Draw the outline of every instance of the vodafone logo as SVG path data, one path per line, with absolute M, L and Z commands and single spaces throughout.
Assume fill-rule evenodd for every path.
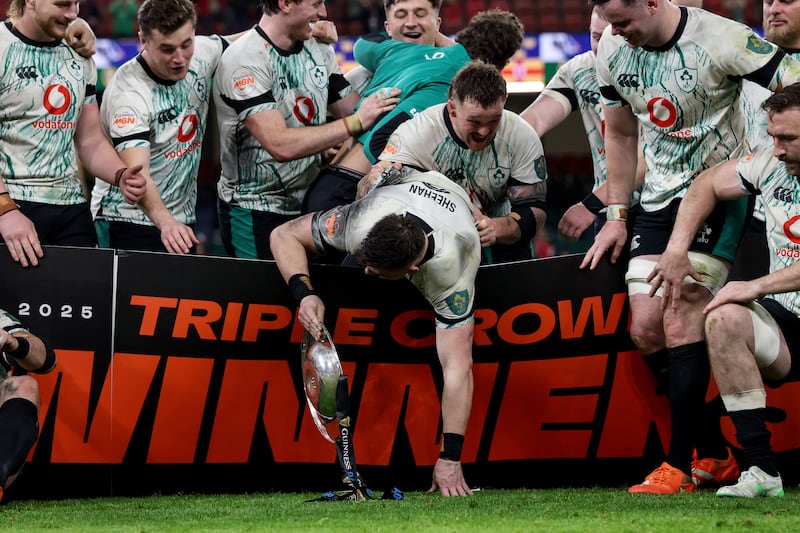
M 298 96 L 295 100 L 293 112 L 298 121 L 304 124 L 310 124 L 316 113 L 316 108 L 312 99 L 306 96 Z
M 677 118 L 677 111 L 673 103 L 662 97 L 650 99 L 647 106 L 650 116 L 651 122 L 655 125 L 662 128 L 669 128 L 675 125 Z
M 198 126 L 198 118 L 196 114 L 191 114 L 186 116 L 185 116 L 180 125 L 177 137 L 179 141 L 183 143 L 191 141 L 195 136 Z
M 795 226 L 800 220 L 800 215 L 796 215 L 784 223 L 783 229 L 785 234 L 790 241 L 796 244 L 800 244 L 800 227 Z
M 71 104 L 71 96 L 67 88 L 62 85 L 56 84 L 48 87 L 45 91 L 43 105 L 48 112 L 54 115 L 60 115 L 65 113 L 69 108 Z

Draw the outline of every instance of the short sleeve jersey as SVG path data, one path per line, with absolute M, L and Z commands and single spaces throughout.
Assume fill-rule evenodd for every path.
M 141 147 L 150 149 L 150 174 L 166 207 L 179 223 L 190 224 L 196 221 L 197 176 L 204 134 L 206 129 L 212 77 L 224 49 L 224 41 L 217 37 L 197 36 L 195 40 L 195 51 L 185 78 L 176 82 L 160 79 L 148 66 L 141 55 L 120 66 L 105 91 L 101 109 L 102 126 L 118 152 L 133 148 Z M 125 202 L 119 189 L 97 179 L 92 194 L 92 212 L 95 217 L 144 225 L 153 224 L 141 209 Z
M 681 7 L 681 18 L 677 31 L 671 40 L 660 48 L 642 47 L 631 49 L 622 37 L 612 34 L 609 25 L 600 41 L 597 58 L 597 74 L 604 104 L 613 107 L 628 105 L 641 124 L 647 169 L 640 203 L 647 212 L 665 207 L 674 197 L 682 197 L 694 176 L 703 170 L 742 153 L 744 146 L 744 123 L 737 100 L 741 90 L 741 79 L 745 77 L 773 90 L 783 83 L 798 79 L 800 65 L 775 46 L 762 39 L 746 26 L 700 9 Z
M 402 113 L 412 116 L 434 105 L 446 102 L 451 81 L 457 72 L 472 60 L 461 44 L 445 47 L 437 47 L 404 42 L 390 39 L 384 32 L 359 39 L 354 46 L 354 57 L 358 63 L 373 73 L 373 78 L 362 95 L 363 99 L 383 87 L 396 87 L 402 90 L 399 96 L 401 101 L 396 108 L 386 114 L 367 132 L 358 139 L 365 147 L 365 153 L 372 163 L 376 162 L 373 153 L 377 155 L 380 151 L 369 150 L 373 133 Z
M 736 168 L 743 190 L 751 194 L 760 194 L 766 215 L 766 234 L 769 248 L 770 272 L 774 272 L 796 264 L 800 255 L 800 186 L 799 178 L 789 175 L 785 165 L 774 156 L 771 148 L 766 148 L 754 153 L 749 154 L 738 162 Z M 777 293 L 771 297 L 800 318 L 800 292 Z
M 481 151 L 472 151 L 456 135 L 445 103 L 427 109 L 399 126 L 392 135 L 379 159 L 397 162 L 423 170 L 436 170 L 451 179 L 467 192 L 473 204 L 488 216 L 495 217 L 507 215 L 511 207 L 507 195 L 508 184 L 533 184 L 543 182 L 547 179 L 546 164 L 542 145 L 538 136 L 530 125 L 513 112 L 504 110 L 499 128 L 492 142 Z
M 559 102 L 568 114 L 575 110 L 580 112 L 590 147 L 593 162 L 595 183 L 592 190 L 596 189 L 606 181 L 606 160 L 603 135 L 604 131 L 604 116 L 599 86 L 597 80 L 595 64 L 595 57 L 593 51 L 587 51 L 572 58 L 559 68 L 555 75 L 545 87 L 541 94 L 550 97 Z
M 95 87 L 97 79 L 97 72 L 93 61 L 79 56 L 61 40 L 45 43 L 28 40 L 7 21 L 0 24 L 0 91 L 3 99 L 0 108 L 0 145 L 2 149 L 0 160 L 0 173 L 13 199 L 66 206 L 86 202 L 77 177 L 76 151 L 73 137 L 84 105 L 96 103 Z
M 215 77 L 214 96 L 220 132 L 222 173 L 217 187 L 220 198 L 227 203 L 247 209 L 287 215 L 299 214 L 304 193 L 319 170 L 320 158 L 318 154 L 286 162 L 278 162 L 249 131 L 244 122 L 250 116 L 268 110 L 279 110 L 288 127 L 316 126 L 325 123 L 328 106 L 353 91 L 339 69 L 332 47 L 312 39 L 298 43 L 290 50 L 283 50 L 272 44 L 264 30 L 257 26 L 230 45 L 224 53 Z
M 335 250 L 352 253 L 356 251 L 375 223 L 390 213 L 415 217 L 428 235 L 428 250 L 424 261 L 410 279 L 431 305 L 440 325 L 457 324 L 472 316 L 475 292 L 475 279 L 480 261 L 480 243 L 468 199 L 463 191 L 444 176 L 436 172 L 415 173 L 405 177 L 398 183 L 378 188 L 360 200 L 348 205 L 340 206 L 326 212 L 315 214 L 312 223 L 312 233 L 315 244 L 320 251 Z

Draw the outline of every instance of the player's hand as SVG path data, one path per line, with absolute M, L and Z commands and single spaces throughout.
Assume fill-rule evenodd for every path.
M 338 40 L 338 33 L 334 23 L 329 20 L 319 20 L 316 22 L 311 24 L 312 28 L 312 37 L 318 41 L 325 44 L 335 44 Z
M 583 232 L 593 224 L 596 219 L 596 215 L 590 211 L 581 203 L 576 203 L 566 211 L 559 222 L 558 227 L 559 234 L 566 239 L 571 240 L 575 240 L 579 239 Z
M 759 278 L 749 281 L 732 281 L 725 284 L 705 307 L 702 313 L 706 314 L 712 310 L 727 303 L 748 303 L 763 296 L 763 292 L 759 289 Z
M 482 215 L 476 222 L 476 228 L 479 234 L 481 247 L 484 248 L 489 247 L 495 244 L 497 240 L 497 229 L 494 220 L 488 216 Z
M 675 310 L 682 296 L 681 292 L 685 277 L 689 276 L 699 282 L 703 281 L 703 276 L 698 273 L 691 264 L 687 252 L 675 251 L 668 247 L 661 256 L 646 280 L 651 284 L 650 297 L 655 296 L 658 289 L 663 285 L 662 308 L 666 309 L 669 304 Z
M 380 184 L 383 172 L 392 165 L 399 170 L 402 169 L 402 164 L 398 163 L 393 163 L 389 161 L 379 161 L 371 167 L 368 173 L 360 179 L 357 188 L 357 194 L 356 199 L 359 199 L 363 197 L 373 189 Z
M 92 57 L 96 52 L 97 39 L 87 21 L 81 18 L 77 18 L 69 24 L 65 33 L 65 42 L 80 55 L 87 58 Z
M 324 318 L 325 306 L 321 299 L 315 295 L 308 295 L 301 300 L 298 312 L 298 319 L 303 326 L 315 339 L 320 340 L 323 338 L 324 330 Z
M 603 256 L 608 250 L 611 253 L 610 258 L 612 264 L 616 262 L 620 255 L 627 239 L 627 230 L 625 221 L 607 221 L 595 237 L 594 243 L 587 252 L 579 267 L 581 270 L 588 266 L 592 271 L 596 268 Z
M 443 496 L 468 496 L 472 495 L 472 491 L 467 484 L 464 478 L 461 463 L 457 461 L 452 461 L 440 458 L 436 462 L 434 468 L 432 485 L 428 492 L 435 492 L 438 488 Z
M 394 109 L 401 100 L 397 97 L 400 94 L 401 90 L 397 88 L 382 88 L 363 100 L 357 112 L 358 117 L 365 131 L 371 128 L 379 119 L 384 114 Z
M 145 177 L 141 172 L 143 165 L 135 165 L 126 169 L 120 180 L 119 186 L 126 202 L 132 205 L 137 204 L 144 195 L 146 188 L 147 181 Z
M 168 252 L 174 254 L 186 254 L 190 253 L 192 247 L 200 243 L 192 228 L 173 219 L 172 221 L 166 224 L 161 227 L 161 240 Z
M 44 256 L 36 229 L 32 221 L 19 210 L 12 210 L 0 216 L 0 232 L 13 260 L 19 263 L 24 267 L 38 265 L 38 259 Z

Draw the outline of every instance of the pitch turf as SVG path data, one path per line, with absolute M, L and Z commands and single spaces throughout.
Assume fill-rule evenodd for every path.
M 13 531 L 42 531 L 56 529 L 63 531 L 139 532 L 266 531 L 453 531 L 564 531 L 619 532 L 770 531 L 797 531 L 800 527 L 800 488 L 787 488 L 785 498 L 748 500 L 716 498 L 713 491 L 704 490 L 699 493 L 665 497 L 628 495 L 624 489 L 581 488 L 541 490 L 484 490 L 469 498 L 449 498 L 423 493 L 407 493 L 403 501 L 383 501 L 320 503 L 305 503 L 317 494 L 277 493 L 241 495 L 182 495 L 49 501 L 8 501 L 0 505 L 0 528 Z

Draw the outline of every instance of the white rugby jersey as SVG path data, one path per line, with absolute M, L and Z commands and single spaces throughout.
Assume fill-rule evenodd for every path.
M 599 86 L 596 74 L 596 60 L 594 54 L 591 50 L 574 57 L 560 67 L 553 78 L 548 83 L 541 94 L 552 98 L 560 103 L 567 115 L 576 110 L 580 112 L 589 143 L 594 169 L 594 191 L 606 181 L 606 160 L 604 142 L 604 116 Z
M 118 69 L 105 91 L 101 107 L 101 119 L 103 127 L 118 152 L 137 147 L 144 147 L 150 150 L 150 174 L 166 207 L 177 221 L 184 224 L 193 224 L 196 218 L 197 180 L 203 137 L 206 129 L 212 77 L 224 49 L 224 41 L 217 37 L 196 36 L 195 49 L 186 77 L 176 82 L 162 79 L 152 72 L 141 55 L 127 62 Z M 119 189 L 101 180 L 96 180 L 92 194 L 92 213 L 95 218 L 153 226 L 153 222 L 136 206 L 126 203 Z
M 250 116 L 263 111 L 279 109 L 289 128 L 325 124 L 328 105 L 352 92 L 339 67 L 332 47 L 312 39 L 297 43 L 292 50 L 282 50 L 273 45 L 264 31 L 257 25 L 227 48 L 215 77 L 214 96 L 220 132 L 222 174 L 218 186 L 219 197 L 224 201 L 243 208 L 288 215 L 299 214 L 303 197 L 308 186 L 319 171 L 320 158 L 318 154 L 283 163 L 276 161 L 242 123 Z
M 507 197 L 508 182 L 512 179 L 525 184 L 541 183 L 547 179 L 546 165 L 541 141 L 531 126 L 512 111 L 504 110 L 499 128 L 493 141 L 482 151 L 472 151 L 456 136 L 445 104 L 439 104 L 423 111 L 399 126 L 391 136 L 379 159 L 402 163 L 423 170 L 435 170 L 445 175 L 459 185 L 468 193 L 472 203 L 488 216 L 495 217 L 507 215 L 510 211 L 510 203 Z
M 696 8 L 681 7 L 681 21 L 673 38 L 661 48 L 644 47 L 630 48 L 622 37 L 613 35 L 609 25 L 600 41 L 597 58 L 597 75 L 605 105 L 616 107 L 628 104 L 641 123 L 647 169 L 640 203 L 647 212 L 665 207 L 673 198 L 682 196 L 692 179 L 701 171 L 744 152 L 744 121 L 737 102 L 741 89 L 741 77 L 746 77 L 772 90 L 800 78 L 800 64 L 784 54 L 779 48 L 757 36 L 751 29 L 741 24 Z
M 772 147 L 747 155 L 738 162 L 736 168 L 743 190 L 751 194 L 759 194 L 765 209 L 766 231 L 769 252 L 770 272 L 774 272 L 793 265 L 800 259 L 800 178 L 789 175 L 785 165 L 773 156 Z M 769 295 L 800 318 L 800 293 L 796 292 Z
M 322 252 L 331 248 L 344 252 L 354 253 L 377 221 L 389 214 L 397 214 L 417 217 L 428 234 L 428 249 L 426 259 L 409 279 L 432 306 L 440 325 L 455 324 L 472 316 L 475 292 L 475 279 L 480 261 L 480 241 L 466 193 L 444 176 L 436 172 L 414 172 L 395 183 L 378 188 L 360 200 L 348 205 L 340 206 L 326 212 L 314 214 L 312 233 L 317 248 Z
M 96 103 L 95 87 L 98 75 L 93 60 L 81 57 L 60 40 L 47 43 L 31 41 L 14 29 L 10 21 L 0 23 L 0 91 L 3 100 L 0 106 L 0 173 L 13 199 L 60 205 L 75 205 L 86 201 L 78 181 L 74 135 L 83 106 Z

